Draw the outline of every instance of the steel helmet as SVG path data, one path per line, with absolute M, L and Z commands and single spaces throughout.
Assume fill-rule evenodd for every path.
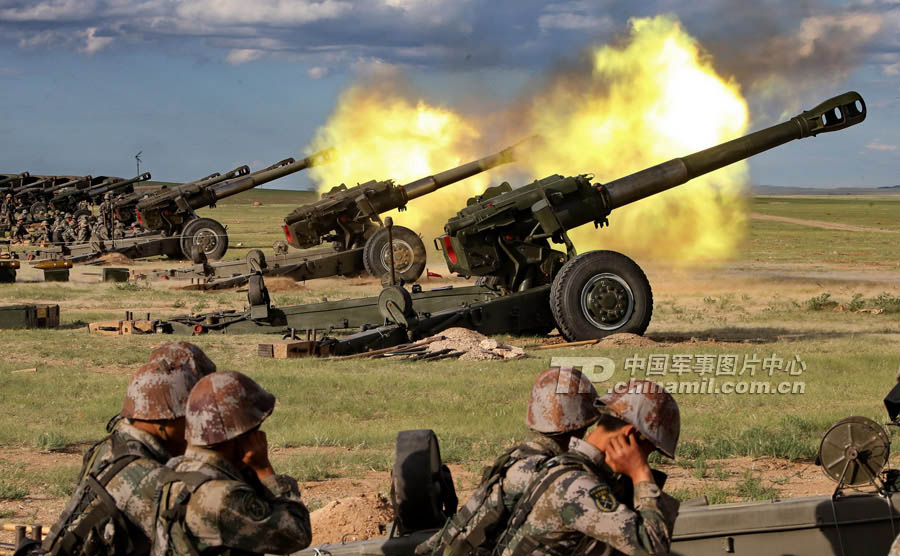
M 599 411 L 611 414 L 632 425 L 658 449 L 673 460 L 680 432 L 680 411 L 674 398 L 660 385 L 652 381 L 632 379 L 625 387 L 614 388 L 613 392 L 602 397 L 598 401 Z
M 160 362 L 167 366 L 181 368 L 186 372 L 193 372 L 199 378 L 216 371 L 216 366 L 197 345 L 182 341 L 176 341 L 162 344 L 156 347 L 150 354 L 149 361 L 155 361 Z
M 597 393 L 590 381 L 579 370 L 568 367 L 547 369 L 538 376 L 533 386 L 525 423 L 529 429 L 542 434 L 556 434 L 574 431 L 585 427 L 596 421 L 599 417 L 595 404 Z
M 159 420 L 169 420 L 184 417 L 186 404 L 190 391 L 201 377 L 185 367 L 169 366 L 157 361 L 151 361 L 141 366 L 131 379 L 120 414 L 126 418 L 152 421 Z
M 276 398 L 250 378 L 240 373 L 231 371 L 221 371 L 209 375 L 201 379 L 192 390 L 188 399 L 186 413 L 186 438 L 189 444 L 197 446 L 212 446 L 235 438 L 257 427 L 273 412 Z

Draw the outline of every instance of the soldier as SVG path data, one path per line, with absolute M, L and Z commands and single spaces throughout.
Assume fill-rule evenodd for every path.
M 88 219 L 86 215 L 83 215 L 79 218 L 77 227 L 75 231 L 75 243 L 87 243 L 90 239 L 90 227 L 88 223 Z
M 98 219 L 94 224 L 91 231 L 91 237 L 96 239 L 105 240 L 110 239 L 105 226 L 102 219 Z
M 74 221 L 73 215 L 70 213 L 66 213 L 59 229 L 60 231 L 59 235 L 60 241 L 67 244 L 75 241 L 76 237 Z
M 585 440 L 573 439 L 568 452 L 547 462 L 539 475 L 522 495 L 522 502 L 513 512 L 508 529 L 502 535 L 495 554 L 503 556 L 607 553 L 613 551 L 629 554 L 668 554 L 678 501 L 662 492 L 647 462 L 650 453 L 657 450 L 673 458 L 681 425 L 677 402 L 662 387 L 649 381 L 632 380 L 624 393 L 615 392 L 601 398 L 598 409 L 603 413 L 598 423 Z
M 214 363 L 195 345 L 184 342 L 172 342 L 158 347 L 151 353 L 149 361 L 137 371 L 130 382 L 121 412 L 107 426 L 110 434 L 87 450 L 75 491 L 69 503 L 43 543 L 43 549 L 54 555 L 85 554 L 100 556 L 107 554 L 149 554 L 155 515 L 155 498 L 159 482 L 171 473 L 164 465 L 168 459 L 184 452 L 185 406 L 189 392 L 200 378 L 216 370 Z
M 13 212 L 15 204 L 14 203 L 12 194 L 7 193 L 2 204 L 0 207 L 0 225 L 6 226 L 11 229 L 13 225 Z
M 30 236 L 24 223 L 24 218 L 19 217 L 16 224 L 14 225 L 11 236 L 14 242 L 24 243 Z
M 152 555 L 220 553 L 227 549 L 248 553 L 288 554 L 306 548 L 311 540 L 309 512 L 301 500 L 297 481 L 290 477 L 276 474 L 269 460 L 266 434 L 258 429 L 274 409 L 275 398 L 247 376 L 236 372 L 222 371 L 201 379 L 189 395 L 186 412 L 186 434 L 188 447 L 183 457 L 172 460 L 168 465 L 176 470 L 172 479 L 160 490 L 156 529 Z
M 572 438 L 583 438 L 587 428 L 600 417 L 594 405 L 598 396 L 592 384 L 579 370 L 552 368 L 541 373 L 533 384 L 525 424 L 537 436 L 505 452 L 483 475 L 482 483 L 460 510 L 450 518 L 443 529 L 416 548 L 417 554 L 466 554 L 476 549 L 490 551 L 498 539 L 489 532 L 497 534 L 505 530 L 506 521 L 526 488 L 533 480 L 544 462 L 566 450 Z M 491 504 L 498 499 L 502 504 Z
M 114 211 L 112 197 L 112 192 L 106 192 L 100 207 L 100 219 L 104 226 L 107 230 L 107 234 L 111 235 L 113 228 Z
M 114 224 L 113 233 L 113 239 L 121 239 L 125 237 L 126 231 L 125 224 L 121 221 L 116 219 Z
M 49 221 L 45 220 L 40 223 L 38 234 L 38 243 L 43 246 L 47 245 L 52 241 L 50 235 L 50 227 L 48 222 Z

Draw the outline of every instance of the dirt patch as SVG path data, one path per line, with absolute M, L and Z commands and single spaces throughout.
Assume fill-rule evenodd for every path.
M 306 290 L 308 286 L 303 282 L 298 282 L 290 278 L 284 277 L 270 277 L 265 279 L 266 288 L 271 292 L 278 292 L 291 291 Z
M 593 346 L 597 348 L 607 348 L 612 346 L 623 347 L 647 347 L 657 345 L 657 342 L 649 338 L 635 334 L 629 333 L 617 333 L 605 337 L 601 341 Z
M 448 353 L 461 352 L 459 359 L 470 361 L 509 359 L 519 359 L 527 357 L 522 348 L 505 344 L 477 332 L 463 328 L 455 327 L 446 330 L 428 340 L 444 337 L 428 344 L 426 352 L 433 353 L 449 350 Z
M 135 262 L 133 260 L 120 253 L 111 253 L 104 255 L 97 260 L 100 262 L 95 264 L 102 266 L 107 264 L 126 265 L 132 264 Z
M 338 499 L 311 513 L 310 518 L 313 534 L 312 545 L 331 543 L 348 542 L 386 535 L 388 525 L 393 519 L 393 511 L 389 500 L 380 494 L 362 494 L 362 495 Z

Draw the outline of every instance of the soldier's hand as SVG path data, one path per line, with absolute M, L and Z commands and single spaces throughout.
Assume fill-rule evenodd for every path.
M 241 438 L 241 448 L 243 452 L 242 462 L 254 471 L 259 479 L 262 480 L 275 474 L 274 470 L 268 458 L 268 450 L 266 434 L 262 431 L 258 430 L 248 434 Z
M 647 460 L 647 455 L 641 447 L 636 437 L 631 434 L 613 436 L 608 442 L 606 448 L 606 462 L 613 471 L 628 476 L 635 484 L 641 482 L 653 482 L 652 473 Z

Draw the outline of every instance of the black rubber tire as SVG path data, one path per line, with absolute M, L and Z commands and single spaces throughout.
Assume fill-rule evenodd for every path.
M 421 276 L 425 269 L 427 256 L 424 244 L 418 234 L 407 228 L 400 226 L 392 226 L 392 237 L 395 245 L 401 242 L 409 251 L 409 262 L 402 268 L 397 268 L 397 279 L 407 283 L 415 282 Z M 384 250 L 387 245 L 387 228 L 382 228 L 374 234 L 366 241 L 363 252 L 363 261 L 366 271 L 372 276 L 379 278 L 390 274 L 390 270 L 383 260 Z
M 580 255 L 569 261 L 562 267 L 552 283 L 550 295 L 551 310 L 561 335 L 568 341 L 599 339 L 615 333 L 631 333 L 641 335 L 646 331 L 651 319 L 653 304 L 651 287 L 644 273 L 634 261 L 622 254 L 612 251 L 592 251 Z M 605 323 L 584 310 L 589 299 L 597 299 L 590 294 L 595 284 L 602 286 L 611 285 L 618 293 L 612 299 L 621 300 L 615 305 L 618 309 L 623 302 L 626 308 L 618 321 Z
M 208 218 L 198 218 L 190 221 L 184 228 L 181 237 L 181 247 L 183 255 L 190 260 L 192 246 L 196 244 L 201 246 L 209 261 L 220 260 L 228 250 L 228 237 L 224 226 L 215 220 Z
M 246 260 L 250 272 L 263 272 L 267 267 L 267 263 L 265 253 L 259 249 L 251 249 L 246 256 Z
M 42 202 L 38 201 L 38 202 L 33 203 L 29 209 L 29 212 L 35 221 L 39 221 L 43 220 L 45 215 L 46 215 L 47 209 L 46 205 Z

